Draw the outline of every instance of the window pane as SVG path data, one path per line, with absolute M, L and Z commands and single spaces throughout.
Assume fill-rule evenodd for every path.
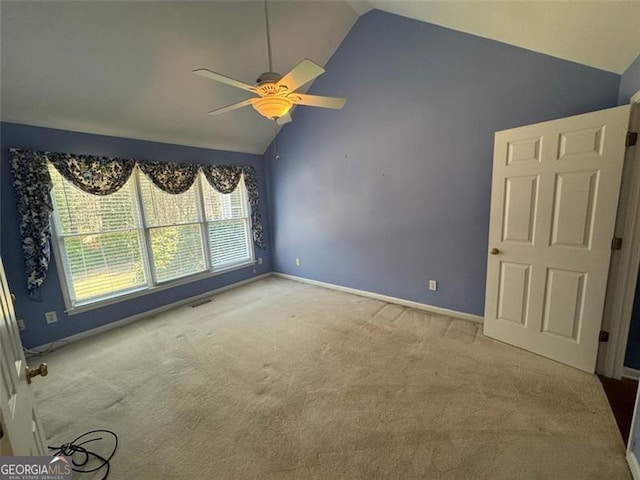
M 208 232 L 211 248 L 211 260 L 214 267 L 218 267 L 227 264 L 237 263 L 244 260 L 249 260 L 251 256 L 249 247 L 248 220 L 240 219 L 242 220 L 230 220 L 208 223 Z
M 70 287 L 72 298 L 77 301 L 81 301 L 97 297 L 108 296 L 113 293 L 136 289 L 146 284 L 141 256 L 140 240 L 137 231 L 127 231 L 123 232 L 77 236 L 64 238 L 63 245 L 67 255 L 66 261 L 67 269 L 71 277 Z
M 143 174 L 139 173 L 142 200 L 145 216 L 147 226 L 158 226 L 182 224 L 197 222 L 198 218 L 196 194 L 197 182 L 185 193 L 175 195 L 164 192 L 158 188 Z
M 200 224 L 154 228 L 150 230 L 153 258 L 157 280 L 161 282 L 185 276 L 205 270 L 205 263 Z
M 53 185 L 53 195 L 56 209 L 63 235 L 82 233 L 94 233 L 135 228 L 137 223 L 135 218 L 133 182 L 131 178 L 117 193 L 104 196 L 99 196 L 86 193 L 76 187 L 70 182 L 64 179 L 50 163 L 49 169 Z
M 207 220 L 223 220 L 235 218 L 242 218 L 248 216 L 245 199 L 246 197 L 246 192 L 243 177 L 235 191 L 229 194 L 222 194 L 217 192 L 204 178 L 202 182 L 203 188 L 203 196 L 205 207 L 205 213 Z

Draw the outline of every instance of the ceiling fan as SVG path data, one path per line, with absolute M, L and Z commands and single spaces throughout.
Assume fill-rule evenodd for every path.
M 210 111 L 208 115 L 217 115 L 250 105 L 263 116 L 281 125 L 291 121 L 289 110 L 295 105 L 300 105 L 334 109 L 338 110 L 343 108 L 347 99 L 341 98 L 303 94 L 294 92 L 299 88 L 322 74 L 325 69 L 308 59 L 303 60 L 287 74 L 283 76 L 277 73 L 273 72 L 267 0 L 264 0 L 265 11 L 268 63 L 269 71 L 261 74 L 254 85 L 249 84 L 203 68 L 193 70 L 194 74 L 257 94 L 257 96 Z

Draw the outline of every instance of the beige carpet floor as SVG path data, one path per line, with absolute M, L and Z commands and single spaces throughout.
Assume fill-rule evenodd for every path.
M 168 479 L 262 480 L 483 479 L 630 479 L 621 439 L 598 378 L 481 336 L 478 325 L 374 300 L 272 277 L 217 295 L 210 303 L 194 308 L 186 306 L 83 340 L 47 355 L 51 376 L 33 383 L 50 443 L 62 443 L 91 428 L 110 428 L 120 435 L 120 448 L 114 459 L 110 479 L 143 480 Z

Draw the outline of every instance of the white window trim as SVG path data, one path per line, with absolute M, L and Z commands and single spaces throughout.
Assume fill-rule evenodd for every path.
M 67 278 L 63 259 L 64 255 L 58 233 L 61 230 L 56 212 L 51 217 L 51 241 L 54 259 L 65 305 L 65 314 L 74 315 L 152 294 L 187 284 L 203 280 L 234 271 L 253 267 L 255 272 L 255 248 L 251 235 L 251 207 L 248 200 L 248 192 L 245 186 L 245 203 L 247 211 L 247 219 L 249 223 L 248 236 L 250 258 L 214 269 L 211 262 L 209 249 L 204 248 L 206 266 L 207 270 L 190 275 L 163 282 L 157 282 L 150 264 L 151 257 L 148 248 L 149 243 L 145 237 L 142 243 L 142 261 L 149 283 L 139 288 L 130 290 L 125 293 L 106 296 L 102 299 L 95 298 L 85 302 L 79 302 L 73 303 L 69 294 L 70 288 Z M 137 175 L 144 174 L 135 170 L 132 174 L 135 184 L 134 189 L 136 214 L 140 220 L 140 224 L 138 228 L 143 230 L 144 236 L 148 235 L 150 228 L 145 225 L 142 210 L 141 191 Z M 198 184 L 197 197 L 200 224 L 206 227 L 209 223 L 204 214 L 204 202 L 202 194 L 201 172 L 195 180 Z M 207 231 L 203 231 L 203 240 Z
M 69 315 L 73 315 L 119 303 L 141 297 L 172 288 L 206 279 L 227 273 L 255 266 L 256 260 L 251 260 L 221 269 L 214 271 L 203 272 L 163 283 L 152 287 L 143 287 L 137 290 L 131 291 L 125 294 L 106 298 L 102 300 L 95 300 L 89 303 L 70 306 L 67 299 L 68 293 L 63 285 L 63 289 L 62 287 L 66 307 L 65 312 Z M 59 273 L 58 260 L 56 256 L 56 263 Z M 66 280 L 61 278 L 61 283 Z

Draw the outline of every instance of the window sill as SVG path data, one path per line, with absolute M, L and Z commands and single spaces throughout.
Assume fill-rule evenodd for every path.
M 71 306 L 67 305 L 66 313 L 71 316 L 110 305 L 137 298 L 190 283 L 217 276 L 226 273 L 254 266 L 256 262 L 254 259 L 240 263 L 231 265 L 218 270 L 203 272 L 162 283 L 152 287 L 145 287 L 132 291 L 100 300 L 96 300 Z

